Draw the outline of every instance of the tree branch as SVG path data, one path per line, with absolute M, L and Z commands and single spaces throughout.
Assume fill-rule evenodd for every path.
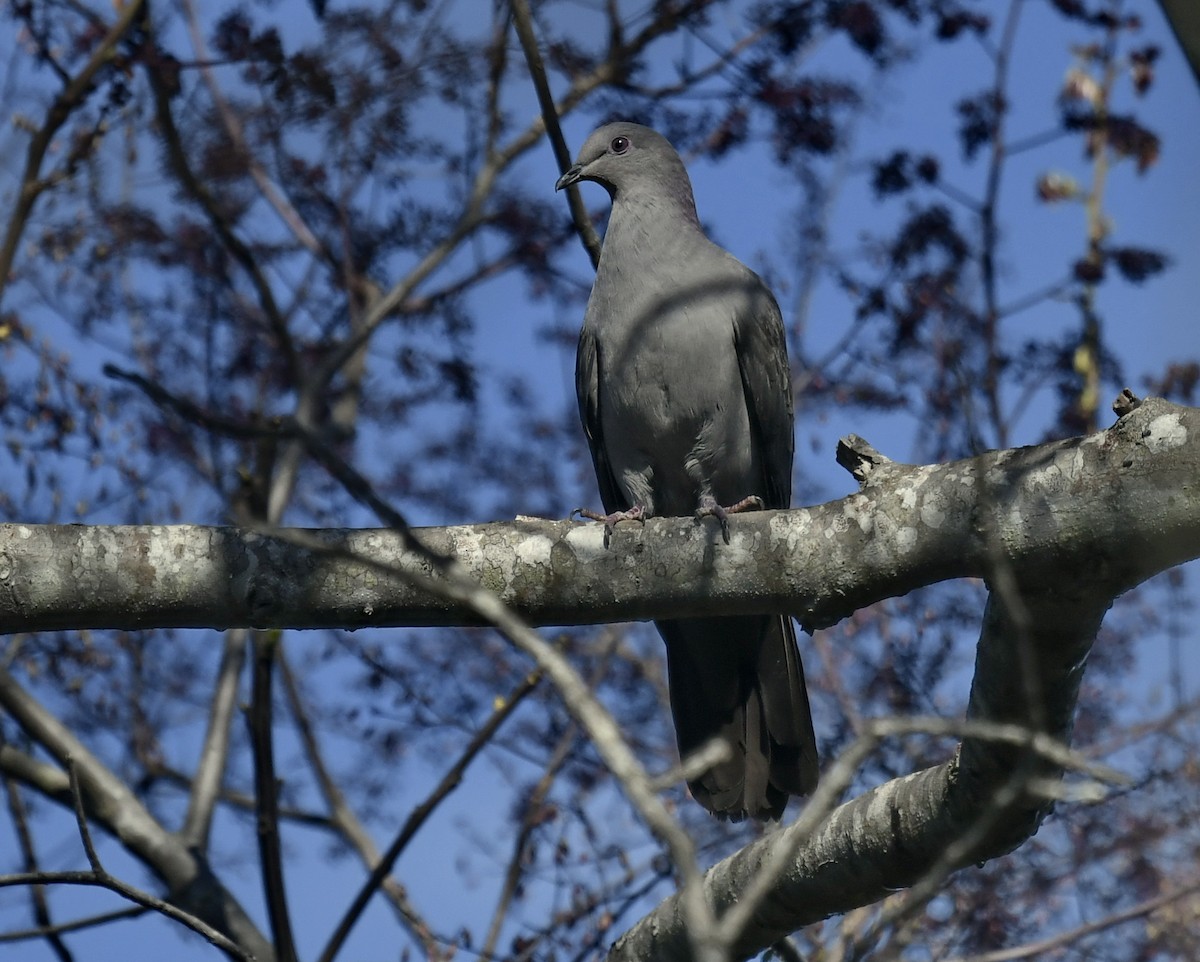
M 561 174 L 565 172 L 573 162 L 564 138 L 535 33 L 528 0 L 510 0 L 512 15 L 528 68 L 530 77 L 536 91 L 544 125 Z M 577 186 L 573 185 L 568 188 L 568 201 L 575 228 L 594 268 L 599 266 L 601 243 Z
M 1005 726 L 999 731 L 969 728 L 956 753 L 944 764 L 893 780 L 846 803 L 826 815 L 826 808 L 844 789 L 887 727 L 874 722 L 826 774 L 797 822 L 738 851 L 705 874 L 705 895 L 721 920 L 722 934 L 732 940 L 734 959 L 749 958 L 802 926 L 881 900 L 894 890 L 913 887 L 912 901 L 920 904 L 951 871 L 1010 852 L 1035 831 L 1060 790 L 1047 791 L 1069 766 L 1101 774 L 1088 762 L 1053 746 L 1069 737 L 1083 666 L 1109 600 L 1069 583 L 1036 590 L 1023 584 L 1022 602 L 1030 616 L 1028 641 L 1039 661 L 1042 706 L 1032 713 L 1021 672 L 1016 666 L 1022 641 L 1001 595 L 993 592 L 984 618 L 967 718 L 972 721 Z M 689 940 L 677 897 L 670 897 L 621 937 L 610 952 L 610 962 L 638 959 L 687 959 Z M 1032 714 L 1047 720 L 1043 731 L 1030 730 L 1023 721 Z
M 247 717 L 253 757 L 256 809 L 256 834 L 258 839 L 264 896 L 279 962 L 296 962 L 297 957 L 285 892 L 282 848 L 279 831 L 278 792 L 273 746 L 273 698 L 272 683 L 274 662 L 279 641 L 279 632 L 254 632 L 253 645 L 254 653 L 250 704 Z
M 1200 892 L 1200 881 L 1192 884 L 1171 890 L 1104 917 L 1039 941 L 1004 949 L 948 960 L 948 962 L 1013 962 L 1017 960 L 1043 957 L 1057 949 L 1071 945 L 1085 937 L 1151 914 L 1174 902 Z
M 493 713 L 470 741 L 462 753 L 426 799 L 413 810 L 383 856 L 378 859 L 371 872 L 337 926 L 319 957 L 319 962 L 332 962 L 340 950 L 373 894 L 383 883 L 395 862 L 421 827 L 445 797 L 459 785 L 466 770 L 477 755 L 492 739 L 500 727 L 540 681 L 540 672 L 527 677 Z
M 40 938 L 52 938 L 75 931 L 103 926 L 113 922 L 133 919 L 141 916 L 152 910 L 148 906 L 134 905 L 123 909 L 107 912 L 59 923 L 34 928 L 0 933 L 0 943 L 24 941 Z
M 228 758 L 232 719 L 237 706 L 238 685 L 245 659 L 247 639 L 245 629 L 236 628 L 227 631 L 207 721 L 207 728 L 195 776 L 192 782 L 182 836 L 199 851 L 207 850 L 216 803 L 219 799 Z
M 97 74 L 112 57 L 117 46 L 140 14 L 144 0 L 130 0 L 96 46 L 84 67 L 68 82 L 47 111 L 45 119 L 30 141 L 17 195 L 0 248 L 0 301 L 7 284 L 20 239 L 38 197 L 51 185 L 51 181 L 41 177 L 41 166 L 55 135 L 73 112 L 81 106 L 93 91 L 93 82 Z
M 109 890 L 146 909 L 157 912 L 191 929 L 232 958 L 241 962 L 262 962 L 262 957 L 248 953 L 236 943 L 198 917 L 105 873 L 100 874 L 90 871 L 70 871 L 19 873 L 0 875 L 0 888 L 18 885 L 36 885 L 65 884 L 100 887 Z
M 643 526 L 619 526 L 608 551 L 599 526 L 521 518 L 513 522 L 413 530 L 426 552 L 411 552 L 405 535 L 380 529 L 308 531 L 303 547 L 281 532 L 187 526 L 0 525 L 0 632 L 77 628 L 410 626 L 480 623 L 480 614 L 421 585 L 440 577 L 429 556 L 452 557 L 469 574 L 534 624 L 581 624 L 689 615 L 793 612 L 808 626 L 826 626 L 871 603 L 950 578 L 991 576 L 1001 566 L 1026 576 L 1052 578 L 1063 564 L 1103 585 L 1110 598 L 1172 566 L 1200 556 L 1200 411 L 1151 398 L 1102 433 L 933 466 L 879 465 L 859 494 L 808 509 L 740 514 L 731 524 L 732 544 L 718 546 L 719 533 L 692 519 L 653 518 Z
M 123 781 L 102 764 L 66 726 L 18 684 L 9 672 L 0 668 L 0 707 L 34 740 L 62 765 L 75 764 L 81 789 L 78 802 L 90 817 L 119 839 L 127 850 L 165 883 L 174 904 L 208 924 L 262 962 L 273 962 L 274 950 L 236 900 L 178 836 L 165 830 L 150 814 Z M 58 791 L 48 796 L 75 809 L 76 797 L 69 791 Z M 32 775 L 45 780 L 50 773 L 32 759 L 25 769 Z M 6 762 L 18 762 L 9 746 L 0 746 Z M 78 879 L 49 878 L 47 883 Z M 69 783 L 64 773 L 58 787 Z
M 277 662 L 290 710 L 310 765 L 329 811 L 328 826 L 352 847 L 369 870 L 374 871 L 381 862 L 381 856 L 371 836 L 351 808 L 336 780 L 326 766 L 316 733 L 312 726 L 297 683 L 284 651 Z M 389 874 L 378 884 L 395 908 L 399 921 L 421 948 L 427 958 L 435 957 L 436 945 L 428 925 L 418 914 L 410 902 L 404 887 Z M 518 693 L 516 701 L 522 700 L 525 692 L 523 688 Z
M 16 781 L 10 777 L 4 777 L 4 784 L 9 813 L 22 855 L 23 871 L 27 873 L 36 873 L 40 868 L 37 857 L 32 834 L 29 829 L 27 809 Z M 43 885 L 30 885 L 30 896 L 34 919 L 37 924 L 39 936 L 45 939 L 49 947 L 61 962 L 72 962 L 73 957 L 61 938 L 61 929 L 53 923 Z M 4 734 L 0 731 L 0 745 Z M 0 936 L 0 941 L 5 941 L 4 937 Z

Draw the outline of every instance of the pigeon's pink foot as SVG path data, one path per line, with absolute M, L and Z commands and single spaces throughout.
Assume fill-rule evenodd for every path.
M 578 508 L 571 512 L 570 519 L 577 515 L 604 524 L 604 546 L 608 548 L 615 524 L 621 521 L 635 521 L 644 524 L 646 519 L 646 512 L 644 506 L 639 504 L 627 510 L 603 514 L 598 513 L 585 508 Z
M 716 517 L 720 524 L 725 544 L 730 544 L 730 536 L 728 524 L 728 515 L 751 510 L 762 510 L 765 506 L 763 499 L 753 494 L 732 505 L 722 506 L 710 495 L 703 495 L 700 504 L 695 513 L 697 520 L 706 517 Z

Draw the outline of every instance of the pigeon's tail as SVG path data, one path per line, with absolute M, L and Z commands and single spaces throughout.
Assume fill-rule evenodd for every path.
M 739 820 L 748 815 L 758 819 L 779 819 L 790 795 L 806 795 L 814 789 L 818 775 L 816 745 L 801 661 L 791 620 L 777 615 L 673 620 L 656 623 L 667 649 L 670 697 L 680 755 L 684 757 L 720 736 L 732 747 L 732 756 L 688 783 L 695 800 L 718 817 Z

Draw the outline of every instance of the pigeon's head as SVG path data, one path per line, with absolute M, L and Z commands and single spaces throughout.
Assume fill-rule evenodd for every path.
M 691 195 L 690 182 L 681 159 L 667 139 L 648 127 L 628 122 L 613 122 L 600 127 L 589 136 L 580 150 L 575 164 L 558 179 L 555 186 L 557 191 L 580 181 L 589 180 L 604 186 L 615 199 L 623 193 L 685 193 L 689 200 Z

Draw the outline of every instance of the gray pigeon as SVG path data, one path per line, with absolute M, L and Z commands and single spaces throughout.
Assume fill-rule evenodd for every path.
M 605 523 L 607 535 L 617 521 L 655 516 L 716 516 L 728 542 L 727 514 L 750 507 L 790 507 L 793 423 L 789 368 L 780 308 L 760 277 L 706 237 L 697 217 L 690 180 L 680 157 L 665 138 L 645 126 L 621 122 L 601 126 L 585 142 L 574 165 L 557 181 L 556 190 L 586 179 L 604 186 L 612 197 L 612 209 L 580 338 L 576 371 L 577 397 L 606 515 L 582 512 Z M 655 622 L 667 648 L 670 698 L 681 757 L 719 736 L 731 745 L 734 755 L 688 784 L 693 795 L 707 810 L 723 818 L 779 818 L 791 794 L 809 794 L 817 782 L 817 753 L 803 671 L 791 621 L 786 615 L 685 618 Z

